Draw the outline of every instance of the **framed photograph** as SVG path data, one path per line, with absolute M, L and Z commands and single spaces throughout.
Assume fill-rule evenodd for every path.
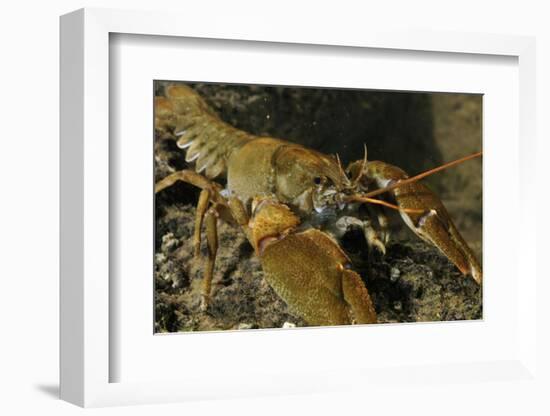
M 388 323 L 482 319 L 481 233 L 482 229 L 481 94 L 427 93 L 348 89 L 155 81 L 155 304 L 155 333 Z M 457 159 L 456 152 L 470 153 L 457 161 L 465 166 L 437 175 L 433 168 L 445 170 L 444 160 Z M 402 170 L 424 172 L 422 183 Z M 354 290 L 346 286 L 352 282 L 358 283 Z
M 206 27 L 172 14 L 86 9 L 61 17 L 61 398 L 84 407 L 332 391 L 377 387 L 381 379 L 397 377 L 404 382 L 438 379 L 477 383 L 488 380 L 522 380 L 535 375 L 536 307 L 534 301 L 536 274 L 529 246 L 535 226 L 527 211 L 535 156 L 529 145 L 534 142 L 534 39 L 515 36 L 366 30 L 360 34 L 345 31 L 328 35 L 314 24 L 304 39 L 298 28 L 282 31 L 267 25 L 235 35 L 228 24 Z M 502 226 L 514 217 L 520 225 L 507 228 L 504 240 Z

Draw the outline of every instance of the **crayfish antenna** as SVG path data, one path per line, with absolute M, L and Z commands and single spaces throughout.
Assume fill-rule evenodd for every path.
M 367 158 L 367 147 L 365 143 L 364 145 L 364 156 L 361 162 L 361 164 L 356 177 L 352 179 L 352 186 L 355 187 L 358 185 L 361 179 L 365 173 L 366 172 L 368 159 Z
M 404 185 L 410 184 L 418 181 L 424 178 L 433 174 L 449 168 L 467 161 L 482 156 L 482 151 L 475 153 L 453 161 L 449 162 L 437 167 L 421 173 L 414 176 L 410 177 L 405 176 L 392 184 L 370 192 L 364 195 L 363 196 L 368 198 L 382 194 L 393 190 Z M 382 163 L 381 161 L 376 163 Z
M 346 186 L 351 184 L 350 183 L 349 179 L 344 170 L 342 166 L 340 158 L 338 153 L 336 153 L 335 156 L 337 162 L 338 168 L 339 173 Z
M 398 211 L 407 213 L 418 214 L 426 213 L 425 209 L 405 208 L 391 203 L 383 200 L 367 197 L 361 194 L 357 194 L 349 197 L 344 200 L 347 202 L 361 202 L 379 205 Z

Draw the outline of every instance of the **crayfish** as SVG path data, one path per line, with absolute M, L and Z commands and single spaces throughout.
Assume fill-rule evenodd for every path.
M 344 168 L 338 158 L 282 139 L 254 135 L 238 129 L 223 121 L 196 91 L 186 85 L 172 85 L 165 88 L 164 96 L 155 97 L 155 128 L 160 138 L 176 140 L 178 147 L 185 150 L 185 161 L 194 164 L 194 170 L 188 169 L 173 172 L 156 183 L 155 189 L 157 193 L 179 181 L 188 183 L 201 189 L 197 206 L 193 239 L 194 255 L 199 257 L 203 226 L 206 234 L 207 254 L 201 292 L 201 308 L 207 310 L 212 297 L 211 288 L 218 247 L 217 223 L 219 218 L 237 224 L 242 230 L 260 260 L 266 281 L 288 306 L 291 312 L 311 325 L 365 324 L 377 322 L 376 312 L 367 288 L 338 241 L 351 227 L 360 228 L 370 251 L 374 249 L 383 254 L 390 237 L 383 209 L 397 210 L 404 222 L 418 237 L 436 247 L 465 275 L 469 276 L 482 285 L 482 269 L 474 254 L 457 229 L 439 198 L 420 181 L 423 177 L 481 155 L 480 152 L 412 177 L 399 168 L 384 162 L 368 160 L 366 145 L 363 157 Z M 368 205 L 371 216 L 366 217 L 359 212 L 362 205 Z M 226 177 L 226 185 L 222 186 L 216 179 Z M 371 217 L 376 217 L 376 227 Z

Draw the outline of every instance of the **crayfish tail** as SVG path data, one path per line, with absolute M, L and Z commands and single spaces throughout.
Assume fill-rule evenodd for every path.
M 233 127 L 221 120 L 204 99 L 191 88 L 184 85 L 170 85 L 165 88 L 165 97 L 155 97 L 155 128 L 161 138 L 169 138 L 177 141 L 177 146 L 186 151 L 186 162 L 195 162 L 195 171 L 204 173 L 208 178 L 212 179 L 226 172 L 228 159 L 235 150 L 256 137 Z

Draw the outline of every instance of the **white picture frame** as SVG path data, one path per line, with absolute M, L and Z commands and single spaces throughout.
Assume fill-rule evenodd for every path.
M 528 249 L 529 242 L 535 241 L 535 216 L 526 214 L 535 192 L 529 179 L 534 173 L 535 112 L 535 43 L 533 38 L 504 35 L 384 31 L 373 29 L 326 34 L 322 27 L 312 25 L 305 34 L 297 28 L 283 31 L 272 25 L 251 25 L 236 33 L 232 22 L 220 20 L 213 26 L 202 26 L 199 21 L 175 14 L 94 9 L 82 9 L 61 18 L 61 372 L 61 398 L 81 406 L 99 406 L 177 401 L 214 397 L 236 397 L 272 394 L 330 391 L 373 384 L 375 373 L 377 381 L 410 373 L 412 369 L 360 367 L 354 369 L 344 366 L 319 369 L 331 376 L 319 379 L 317 371 L 266 373 L 253 380 L 235 382 L 231 374 L 220 374 L 219 380 L 205 377 L 135 382 L 111 382 L 110 366 L 119 358 L 110 347 L 110 311 L 115 307 L 109 295 L 110 255 L 109 251 L 110 201 L 109 108 L 109 69 L 110 35 L 120 33 L 134 35 L 218 39 L 254 42 L 276 42 L 282 45 L 293 44 L 433 52 L 443 54 L 494 55 L 516 57 L 519 70 L 519 122 L 518 147 L 519 189 L 515 189 L 518 203 L 509 207 L 508 214 L 518 220 L 517 268 L 508 272 L 514 279 L 521 269 L 523 274 L 515 300 L 514 319 L 522 323 L 514 328 L 513 339 L 518 345 L 497 360 L 429 363 L 419 361 L 413 376 L 421 380 L 434 380 L 434 375 L 474 382 L 489 378 L 522 380 L 536 376 L 536 326 L 532 317 L 536 315 L 534 253 Z M 354 332 L 340 331 L 338 336 L 354 341 Z M 481 372 L 484 377 L 469 377 Z

